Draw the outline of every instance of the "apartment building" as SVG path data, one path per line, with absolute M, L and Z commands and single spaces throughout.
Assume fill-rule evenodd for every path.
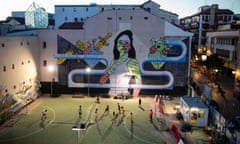
M 197 49 L 205 45 L 207 39 L 206 34 L 208 32 L 216 31 L 218 27 L 218 26 L 222 25 L 231 24 L 233 19 L 233 14 L 234 14 L 231 10 L 227 9 L 220 9 L 217 4 L 214 4 L 210 6 L 201 6 L 198 10 L 198 12 L 190 16 L 180 19 L 180 26 L 183 30 L 188 31 L 194 33 L 192 41 L 192 54 L 197 54 Z

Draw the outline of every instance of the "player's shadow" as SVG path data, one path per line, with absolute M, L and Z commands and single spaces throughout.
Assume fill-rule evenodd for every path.
M 98 133 L 99 133 L 100 136 L 102 136 L 102 132 L 98 124 L 96 124 L 96 128 Z
M 160 129 L 152 120 L 151 123 L 154 129 L 158 131 L 160 131 Z
M 135 138 L 134 137 L 134 128 L 132 123 L 130 128 L 131 134 L 131 139 Z
M 145 109 L 141 106 L 138 107 L 143 111 L 145 111 Z
M 120 126 L 122 124 L 125 117 L 126 116 L 122 116 L 120 120 L 118 122 L 117 126 Z
M 41 120 L 40 124 L 40 128 L 45 128 L 45 120 Z
M 105 140 L 108 135 L 109 137 L 109 133 L 110 134 L 112 130 L 112 125 L 114 124 L 111 124 L 107 129 L 103 135 L 102 137 L 102 141 L 104 141 Z
M 109 112 L 104 112 L 99 118 L 98 120 L 101 120 L 105 117 L 109 115 Z
M 75 125 L 78 125 L 81 121 L 81 116 L 79 116 L 79 117 L 75 123 Z

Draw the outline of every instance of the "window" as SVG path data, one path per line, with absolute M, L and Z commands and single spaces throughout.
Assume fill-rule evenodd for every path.
M 230 51 L 226 50 L 220 49 L 217 48 L 216 50 L 216 54 L 223 57 L 228 58 L 230 57 Z
M 112 17 L 107 17 L 107 20 L 112 20 Z
M 75 22 L 79 21 L 78 20 L 75 16 L 74 21 Z
M 23 42 L 21 42 L 20 44 L 22 47 L 23 43 Z
M 219 21 L 223 20 L 223 16 L 218 16 L 218 20 L 221 20 Z
M 12 65 L 12 69 L 15 69 L 15 65 L 13 63 Z
M 28 45 L 31 43 L 27 42 L 27 46 Z
M 42 48 L 46 48 L 46 43 L 45 40 L 42 44 Z
M 76 12 L 76 8 L 75 7 L 73 11 Z
M 228 16 L 224 16 L 224 22 L 227 22 L 228 20 Z
M 29 65 L 30 64 L 30 60 L 28 60 Z
M 87 13 L 88 12 L 88 8 L 86 8 Z
M 198 114 L 198 118 L 204 118 L 205 112 L 204 114 L 204 110 L 199 110 Z
M 146 12 L 147 10 L 150 14 L 151 12 L 151 8 L 146 8 Z
M 5 44 L 3 43 L 0 45 L 3 47 L 5 47 Z
M 147 20 L 148 18 L 149 17 L 144 17 L 144 20 Z
M 120 20 L 123 18 L 119 17 L 119 21 Z
M 43 66 L 47 66 L 47 60 L 43 60 Z
M 133 16 L 130 16 L 130 20 L 134 19 L 133 18 Z
M 193 120 L 197 120 L 197 113 L 198 115 L 197 111 L 192 111 L 191 116 L 192 121 Z
M 21 64 L 24 65 L 24 64 L 23 60 Z
M 66 11 L 64 10 L 66 9 L 62 8 L 62 12 Z
M 3 66 L 3 71 L 6 72 L 6 66 Z
M 65 21 L 69 20 L 67 19 L 69 18 L 65 17 Z

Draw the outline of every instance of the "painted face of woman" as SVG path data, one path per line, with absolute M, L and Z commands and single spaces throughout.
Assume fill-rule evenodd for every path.
M 120 37 L 118 41 L 119 47 L 117 48 L 121 49 L 121 52 L 123 49 L 124 53 L 128 53 L 131 48 L 130 41 L 129 37 L 126 35 L 124 35 Z

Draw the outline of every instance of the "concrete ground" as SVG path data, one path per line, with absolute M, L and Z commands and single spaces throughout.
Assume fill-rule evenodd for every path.
M 167 100 L 163 100 L 164 110 L 164 114 L 157 118 L 157 114 L 155 112 L 155 99 L 152 97 L 143 97 L 141 107 L 138 104 L 138 99 L 118 100 L 110 98 L 101 98 L 100 103 L 96 103 L 94 98 L 84 97 L 86 98 L 74 98 L 70 95 L 63 95 L 57 98 L 52 98 L 47 96 L 43 96 L 39 98 L 29 106 L 25 108 L 19 113 L 0 127 L 0 144 L 79 144 L 77 143 L 86 144 L 90 144 L 94 143 L 103 144 L 128 144 L 132 143 L 137 144 L 177 144 L 173 132 L 170 130 L 173 123 L 180 128 L 182 122 L 176 119 L 176 110 L 174 110 L 174 106 L 179 103 L 179 98 L 175 98 L 171 101 Z M 186 144 L 198 144 L 207 143 L 208 136 L 203 133 L 202 128 L 194 128 L 193 133 L 181 133 L 184 139 Z M 124 107 L 126 113 L 123 115 L 118 112 L 117 103 Z M 45 109 L 47 109 L 47 116 L 46 120 L 41 120 L 41 112 Z M 154 109 L 153 122 L 149 121 L 149 110 Z M 79 105 L 82 105 L 83 113 L 80 118 L 78 114 L 78 109 Z M 116 121 L 112 122 L 112 115 L 113 111 L 117 114 Z M 109 105 L 110 109 L 109 113 L 104 113 L 105 105 Z M 130 113 L 133 112 L 133 123 L 131 123 Z M 94 114 L 96 109 L 98 109 L 98 113 Z M 86 127 L 79 128 L 84 125 Z

